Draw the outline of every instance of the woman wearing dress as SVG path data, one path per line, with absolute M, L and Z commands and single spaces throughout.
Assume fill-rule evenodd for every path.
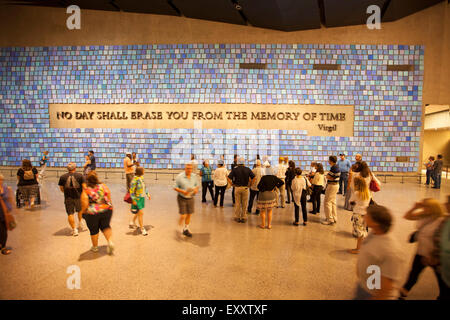
M 261 225 L 258 226 L 264 230 L 266 226 L 266 212 L 268 219 L 267 224 L 267 228 L 270 229 L 272 228 L 271 221 L 272 223 L 272 212 L 273 208 L 277 203 L 277 196 L 276 189 L 282 186 L 284 183 L 283 181 L 274 175 L 269 162 L 264 162 L 264 175 L 261 179 L 257 187 L 259 191 L 259 195 L 257 204 L 257 208 L 260 212 L 261 220 Z
M 353 206 L 353 213 L 352 217 L 353 227 L 353 236 L 357 237 L 357 247 L 348 251 L 353 254 L 358 254 L 363 239 L 367 237 L 368 232 L 367 227 L 364 216 L 366 215 L 366 210 L 369 205 L 371 197 L 369 189 L 365 179 L 360 176 L 354 176 L 352 182 L 353 180 L 353 192 L 351 197 L 350 202 Z

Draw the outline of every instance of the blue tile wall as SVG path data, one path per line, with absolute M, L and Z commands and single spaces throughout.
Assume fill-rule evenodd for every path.
M 193 152 L 199 159 L 218 159 L 221 154 L 226 154 L 226 160 L 229 164 L 236 152 L 248 159 L 254 159 L 256 154 L 267 155 L 274 161 L 279 155 L 287 155 L 304 168 L 312 161 L 326 162 L 328 155 L 344 152 L 350 156 L 361 152 L 374 171 L 414 172 L 418 169 L 421 127 L 424 47 L 416 45 L 248 44 L 182 44 L 173 45 L 27 47 L 0 48 L 1 154 L 0 165 L 17 166 L 22 158 L 30 158 L 36 165 L 43 149 L 50 150 L 50 166 L 62 166 L 74 159 L 80 166 L 87 150 L 94 149 L 100 168 L 121 167 L 124 150 L 137 151 L 146 168 L 180 168 Z M 151 129 L 53 129 L 49 127 L 48 107 L 50 103 L 192 103 L 332 104 L 355 105 L 354 137 L 326 137 L 308 136 L 304 130 L 291 130 Z M 313 71 L 313 63 L 335 63 L 343 65 L 339 71 Z M 387 72 L 387 64 L 414 64 L 416 69 L 411 72 Z M 245 70 L 239 68 L 239 63 L 267 63 L 266 70 Z M 395 163 L 395 156 L 409 156 L 411 162 Z

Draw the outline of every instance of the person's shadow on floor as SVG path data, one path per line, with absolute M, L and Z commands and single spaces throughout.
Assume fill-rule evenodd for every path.
M 182 234 L 181 231 L 175 230 L 175 240 L 179 242 L 187 243 L 191 243 L 199 247 L 208 247 L 210 244 L 210 233 L 193 233 L 193 237 L 187 237 Z
M 72 229 L 68 227 L 66 227 L 54 233 L 53 236 L 73 236 L 72 233 Z
M 126 235 L 131 235 L 135 236 L 142 235 L 140 228 L 139 226 L 138 228 L 134 229 L 129 229 L 129 232 L 126 233 Z M 154 226 L 150 225 L 144 225 L 144 227 L 148 233 L 149 232 L 154 228 Z
M 93 252 L 90 250 L 87 251 L 81 254 L 78 260 L 79 261 L 94 260 L 104 256 L 107 255 L 107 246 L 105 245 L 97 247 L 99 248 L 98 252 Z

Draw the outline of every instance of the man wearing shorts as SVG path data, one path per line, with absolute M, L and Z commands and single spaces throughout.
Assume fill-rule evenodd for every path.
M 68 172 L 60 177 L 58 185 L 59 185 L 60 189 L 64 194 L 64 200 L 66 211 L 68 215 L 68 221 L 72 229 L 72 236 L 78 236 L 78 231 L 83 231 L 83 226 L 81 210 L 81 202 L 80 200 L 82 191 L 85 186 L 85 180 L 83 175 L 76 172 L 76 164 L 72 162 L 67 165 Z M 79 226 L 80 227 L 76 228 L 74 216 L 75 211 L 78 213 Z
M 179 208 L 180 219 L 179 220 L 179 225 L 182 226 L 184 222 L 183 235 L 189 237 L 193 237 L 189 230 L 189 225 L 191 216 L 194 212 L 194 195 L 197 194 L 199 187 L 199 180 L 197 175 L 192 173 L 193 169 L 192 162 L 185 164 L 185 171 L 179 174 L 176 179 L 175 184 L 174 190 L 178 192 L 177 200 Z

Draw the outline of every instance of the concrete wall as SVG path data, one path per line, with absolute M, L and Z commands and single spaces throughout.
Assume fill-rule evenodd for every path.
M 450 165 L 450 130 L 425 130 L 424 133 L 423 156 L 423 161 L 424 163 L 429 156 L 437 156 L 437 154 L 442 154 L 444 157 L 444 164 Z

